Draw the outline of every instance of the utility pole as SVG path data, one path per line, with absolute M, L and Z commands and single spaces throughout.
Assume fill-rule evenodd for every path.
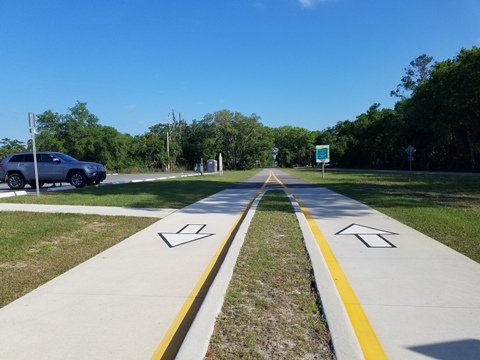
M 168 170 L 170 170 L 170 154 L 169 147 L 170 147 L 169 143 L 169 139 L 170 123 L 170 114 L 168 114 L 168 129 L 166 133 L 166 139 L 167 149 L 168 165 L 167 164 Z
M 29 112 L 28 114 L 28 118 L 30 130 L 32 136 L 33 156 L 34 164 L 35 180 L 37 197 L 40 197 L 39 188 L 38 170 L 37 161 L 36 149 L 35 138 L 35 116 L 33 112 Z

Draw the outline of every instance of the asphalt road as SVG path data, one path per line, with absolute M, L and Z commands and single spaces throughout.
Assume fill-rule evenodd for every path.
M 142 180 L 140 181 L 155 180 L 161 178 L 176 177 L 194 174 L 191 170 L 190 172 L 186 172 L 164 173 L 166 172 L 143 174 L 108 174 L 106 179 L 101 183 L 104 184 L 127 183 L 129 182 L 136 181 Z M 6 192 L 12 191 L 6 183 L 0 183 L 0 194 Z M 52 184 L 46 184 L 39 190 L 42 192 L 49 191 L 47 190 L 53 186 Z M 28 184 L 23 190 L 28 193 L 32 192 L 36 192 L 36 190 L 31 188 Z M 70 186 L 70 184 L 66 183 L 62 183 L 63 186 Z M 59 186 L 58 182 L 56 185 Z

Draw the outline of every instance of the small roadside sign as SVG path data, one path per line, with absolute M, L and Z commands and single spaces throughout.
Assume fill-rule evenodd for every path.
M 330 162 L 330 158 L 329 145 L 316 145 L 316 161 L 317 163 L 326 162 Z
M 326 177 L 325 176 L 324 169 L 325 163 L 329 163 L 330 162 L 330 158 L 329 145 L 316 145 L 316 160 L 317 164 L 320 163 L 322 164 L 322 178 Z
M 412 162 L 414 159 L 413 155 L 416 151 L 416 149 L 411 145 L 409 145 L 405 151 L 406 152 L 408 156 L 408 160 L 410 164 L 410 171 L 412 171 Z
M 409 145 L 405 151 L 408 154 L 406 155 L 412 156 L 416 151 L 416 149 L 411 145 Z

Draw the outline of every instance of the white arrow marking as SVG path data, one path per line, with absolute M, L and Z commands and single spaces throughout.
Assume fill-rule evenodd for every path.
M 387 240 L 381 235 L 398 235 L 392 232 L 373 228 L 360 225 L 356 224 L 352 224 L 334 235 L 354 235 L 360 240 L 368 247 L 375 248 L 395 248 L 395 246 Z
M 188 224 L 181 229 L 176 233 L 159 233 L 159 234 L 169 247 L 174 247 L 183 244 L 201 239 L 212 235 L 214 234 L 199 233 L 207 224 Z

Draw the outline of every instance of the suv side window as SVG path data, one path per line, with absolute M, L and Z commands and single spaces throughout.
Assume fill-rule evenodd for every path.
M 12 156 L 10 160 L 8 161 L 11 162 L 23 162 L 24 155 L 22 154 L 20 155 L 16 155 Z
M 26 154 L 24 160 L 24 162 L 34 162 L 33 155 L 34 154 Z
M 40 154 L 40 162 L 44 162 L 53 163 L 53 159 L 51 155 L 47 154 Z

